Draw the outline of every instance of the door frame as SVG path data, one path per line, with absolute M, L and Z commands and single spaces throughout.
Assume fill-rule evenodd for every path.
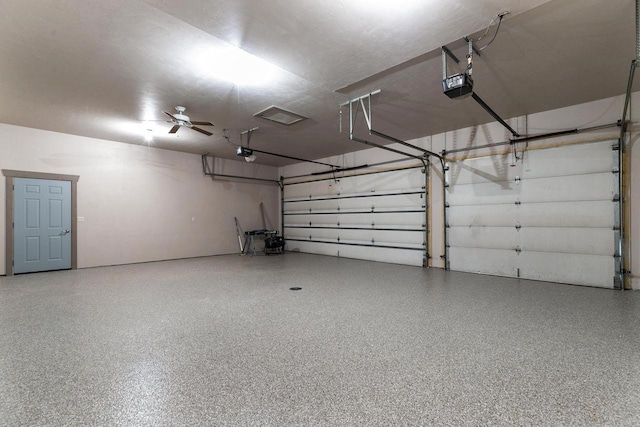
M 69 181 L 71 184 L 71 269 L 77 269 L 77 183 L 79 179 L 79 175 L 56 174 L 2 169 L 2 173 L 6 178 L 6 198 L 5 202 L 6 210 L 6 241 L 5 245 L 6 259 L 6 276 L 13 276 L 14 272 L 13 266 L 14 256 L 14 231 L 13 227 L 14 219 L 14 178 L 46 179 L 46 180 Z

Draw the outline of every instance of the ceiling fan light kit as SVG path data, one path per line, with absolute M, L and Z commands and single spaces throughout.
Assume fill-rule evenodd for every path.
M 186 108 L 182 106 L 176 106 L 175 109 L 177 112 L 177 114 L 172 114 L 168 112 L 164 111 L 162 112 L 166 115 L 172 119 L 168 122 L 175 125 L 170 129 L 169 134 L 175 134 L 183 125 L 189 128 L 205 135 L 208 136 L 214 135 L 212 133 L 196 126 L 214 126 L 213 122 L 205 121 L 191 121 L 189 116 L 185 115 Z

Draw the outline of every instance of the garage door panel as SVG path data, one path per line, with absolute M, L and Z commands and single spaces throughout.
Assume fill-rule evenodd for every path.
M 588 175 L 577 175 L 564 177 L 540 178 L 533 179 L 523 178 L 518 182 L 487 183 L 459 185 L 449 189 L 449 206 L 468 205 L 510 204 L 517 201 L 524 202 L 574 201 L 613 200 L 612 186 L 614 177 L 611 172 Z
M 465 185 L 457 185 L 448 189 L 448 202 L 450 206 L 488 205 L 503 204 L 507 205 L 515 203 L 522 191 L 522 187 L 514 182 L 505 182 L 500 184 L 492 183 L 486 183 L 473 185 L 469 184 Z
M 520 256 L 520 277 L 529 279 L 597 287 L 612 288 L 615 271 L 613 257 L 575 254 L 566 254 L 535 252 L 523 252 Z
M 320 181 L 316 182 L 313 182 L 295 185 L 288 185 L 286 188 L 286 194 L 285 196 L 286 200 L 307 199 L 310 197 L 329 196 L 336 196 L 340 189 L 331 181 Z
M 453 162 L 449 163 L 449 171 L 450 183 L 456 186 L 482 184 L 496 184 L 500 185 L 505 182 L 514 182 L 517 175 L 521 176 L 523 167 L 522 163 L 518 163 L 512 166 L 512 157 L 510 153 L 508 156 L 486 157 L 475 159 L 470 159 L 463 162 Z
M 421 251 L 398 249 L 353 246 L 332 244 L 333 243 L 319 243 L 307 242 L 287 241 L 287 251 L 309 253 L 357 259 L 417 266 L 422 266 L 423 260 L 423 254 Z
M 290 201 L 286 204 L 289 211 L 321 211 L 325 210 L 335 211 L 339 209 L 364 210 L 369 211 L 373 206 L 375 209 L 390 208 L 406 208 L 419 209 L 424 203 L 424 196 L 422 192 L 421 194 L 368 195 L 368 197 L 358 197 L 340 196 L 327 200 L 320 198 L 316 200 L 312 199 Z
M 373 190 L 374 192 L 385 191 L 413 189 L 421 189 L 424 185 L 424 175 L 419 168 L 415 168 L 405 170 L 384 172 L 380 173 L 343 178 L 340 179 L 341 193 L 354 193 Z
M 448 224 L 453 227 L 476 226 L 501 227 L 510 227 L 515 225 L 513 219 L 519 207 L 514 204 L 500 204 L 498 205 L 483 205 L 461 206 L 455 206 L 448 209 Z
M 339 257 L 342 257 L 389 263 L 418 266 L 422 266 L 424 253 L 421 251 L 411 250 L 395 249 L 368 247 L 346 246 L 339 246 L 338 250 L 340 251 Z
M 617 160 L 611 141 L 555 148 L 531 150 L 521 154 L 523 159 L 513 169 L 503 156 L 466 160 L 451 164 L 447 177 L 447 222 L 448 260 L 451 269 L 526 278 L 594 286 L 611 287 L 616 264 L 614 256 L 617 240 L 614 224 L 619 203 L 615 199 L 617 175 L 612 173 Z M 506 162 L 502 167 L 498 162 Z
M 610 229 L 594 228 L 522 228 L 519 232 L 520 245 L 523 252 L 535 251 L 540 252 L 569 253 L 589 255 L 599 255 L 612 257 L 614 250 L 614 235 Z
M 293 229 L 289 231 L 287 237 L 292 238 L 307 240 L 319 240 L 317 239 L 325 240 L 329 240 L 336 241 L 340 235 L 340 230 L 328 229 L 317 229 Z
M 392 228 L 396 226 L 401 226 L 422 227 L 424 223 L 424 212 L 404 212 L 402 213 L 377 213 L 355 214 L 344 214 L 331 217 L 333 220 L 337 220 L 342 226 L 348 226 L 353 225 L 355 226 L 364 224 L 370 226 L 378 228 Z M 316 219 L 312 219 L 313 223 L 320 222 Z
M 614 177 L 611 172 L 586 175 L 576 175 L 561 177 L 530 179 L 528 177 L 523 179 L 520 184 L 522 188 L 520 194 L 520 202 L 548 202 L 552 201 L 563 202 L 568 201 L 609 200 L 613 200 L 613 193 L 612 188 Z
M 299 229 L 291 229 L 288 233 L 288 237 L 303 240 L 317 240 L 341 242 L 340 241 L 354 242 L 368 244 L 373 242 L 381 244 L 386 243 L 393 245 L 420 245 L 424 243 L 424 232 L 418 231 L 392 231 L 367 229 L 361 230 L 327 229 L 318 228 L 308 229 L 301 228 Z
M 477 226 L 512 227 L 519 223 L 524 227 L 598 227 L 612 229 L 614 224 L 614 204 L 610 201 L 587 201 L 585 202 L 526 203 L 518 205 L 513 204 L 456 206 L 449 208 L 449 225 L 453 227 Z
M 512 227 L 488 227 L 451 227 L 449 230 L 449 245 L 452 247 L 463 247 L 483 249 L 516 249 L 518 238 L 517 230 Z
M 380 172 L 357 176 L 343 177 L 338 180 L 322 181 L 318 184 L 314 183 L 284 184 L 284 237 L 289 242 L 286 249 L 337 256 L 340 250 L 340 255 L 356 258 L 421 265 L 426 253 L 425 241 L 426 209 L 424 182 L 425 176 L 419 168 Z
M 468 248 L 458 248 L 450 247 L 450 255 L 449 266 L 451 270 L 494 275 L 515 277 L 517 274 L 516 259 L 517 255 L 515 251 L 511 250 L 486 249 Z
M 424 197 L 420 197 L 420 194 L 412 194 L 410 195 L 402 195 L 378 197 L 360 198 L 356 198 L 340 200 L 339 206 L 343 209 L 359 209 L 364 210 L 388 208 L 402 208 L 419 209 L 424 203 Z
M 611 172 L 613 168 L 613 163 L 612 146 L 610 142 L 603 143 L 576 145 L 544 150 L 533 150 L 525 153 L 523 161 L 525 173 L 528 178 L 552 177 L 557 176 L 585 175 L 594 173 Z M 561 174 L 557 173 L 561 170 Z
M 485 157 L 450 163 L 450 184 L 458 186 L 468 184 L 476 184 L 506 182 L 513 182 L 517 176 L 521 177 L 525 175 L 530 179 L 561 176 L 582 175 L 611 172 L 613 168 L 613 156 L 610 142 L 604 143 L 576 145 L 544 150 L 531 150 L 523 154 L 523 160 L 514 164 L 512 154 L 497 156 Z
M 518 220 L 523 227 L 588 227 L 592 228 L 597 227 L 612 229 L 614 224 L 614 203 L 607 201 L 568 202 L 546 203 L 525 203 L 517 207 L 517 216 Z
M 286 250 L 294 252 L 300 252 L 323 255 L 337 256 L 338 245 L 325 244 L 321 244 L 310 242 L 302 241 L 298 241 L 287 239 L 286 244 Z
M 421 245 L 424 241 L 424 232 L 406 231 L 391 231 L 369 230 L 341 230 L 339 234 L 341 240 L 363 240 L 367 242 L 373 240 L 376 242 L 386 242 L 396 244 L 408 244 Z

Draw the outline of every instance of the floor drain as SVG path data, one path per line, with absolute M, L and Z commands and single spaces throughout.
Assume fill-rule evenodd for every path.
M 300 287 L 293 287 L 289 288 L 290 290 L 297 291 L 303 289 Z

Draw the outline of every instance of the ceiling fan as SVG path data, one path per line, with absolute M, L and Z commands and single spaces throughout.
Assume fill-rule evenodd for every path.
M 170 129 L 169 134 L 174 134 L 183 126 L 187 127 L 208 136 L 212 136 L 212 133 L 196 126 L 214 126 L 214 124 L 210 122 L 206 121 L 191 121 L 189 117 L 184 114 L 186 108 L 182 106 L 176 106 L 175 109 L 177 112 L 177 114 L 172 114 L 168 112 L 164 111 L 162 112 L 171 118 L 169 122 L 175 125 Z

